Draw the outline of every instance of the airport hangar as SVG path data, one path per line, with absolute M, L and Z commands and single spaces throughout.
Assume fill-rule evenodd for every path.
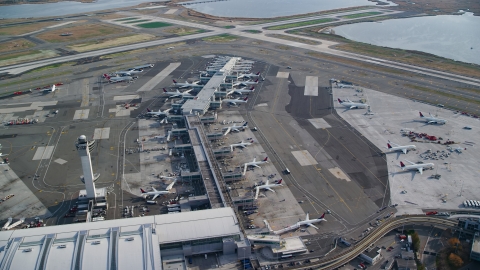
M 233 67 L 242 58 L 230 58 L 223 68 L 214 72 L 195 99 L 188 99 L 184 102 L 180 102 L 182 115 L 169 115 L 170 120 L 185 120 L 189 129 L 172 130 L 172 135 L 179 135 L 182 131 L 189 133 L 191 143 L 189 147 L 182 145 L 182 151 L 189 148 L 194 151 L 202 177 L 205 181 L 207 193 L 205 196 L 213 209 L 180 213 L 169 215 L 161 215 L 95 222 L 88 222 L 84 224 L 73 224 L 24 230 L 0 231 L 0 269 L 32 268 L 41 269 L 163 269 L 165 264 L 184 263 L 186 256 L 216 252 L 221 252 L 225 255 L 236 255 L 237 259 L 250 258 L 251 248 L 249 240 L 245 238 L 240 229 L 238 220 L 232 208 L 228 207 L 219 182 L 208 150 L 204 148 L 205 135 L 201 127 L 204 121 L 212 120 L 210 116 L 199 118 L 200 115 L 204 115 L 211 106 L 215 108 L 221 107 L 221 102 L 215 101 L 214 95 L 227 95 L 217 91 L 223 84 L 227 76 L 231 76 Z M 189 179 L 195 176 L 187 175 Z M 246 203 L 244 199 L 238 202 Z

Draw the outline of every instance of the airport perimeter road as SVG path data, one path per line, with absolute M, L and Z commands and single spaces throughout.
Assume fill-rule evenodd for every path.
M 463 76 L 410 65 L 352 53 L 340 51 L 330 48 L 327 42 L 316 39 L 314 40 L 324 42 L 319 45 L 310 45 L 266 36 L 265 33 L 252 34 L 236 29 L 227 29 L 219 28 L 215 30 L 210 27 L 202 24 L 164 18 L 155 18 L 159 21 L 199 28 L 209 30 L 210 32 L 159 40 L 151 41 L 135 44 L 116 47 L 107 49 L 48 59 L 19 64 L 0 68 L 0 73 L 19 74 L 29 70 L 44 66 L 62 62 L 73 61 L 85 58 L 98 56 L 154 46 L 200 38 L 222 34 L 231 34 L 243 37 L 295 47 L 346 58 L 378 65 L 402 70 L 463 83 L 476 86 L 480 86 L 480 79 L 471 78 Z M 286 21 L 271 23 L 271 26 L 285 24 Z M 306 38 L 302 36 L 297 36 L 300 38 Z M 285 33 L 282 30 L 278 33 Z

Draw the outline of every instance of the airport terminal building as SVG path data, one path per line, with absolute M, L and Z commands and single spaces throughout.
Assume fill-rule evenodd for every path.
M 167 264 L 174 258 L 177 265 L 185 262 L 189 256 L 212 253 L 234 257 L 241 259 L 250 257 L 250 245 L 248 240 L 243 236 L 233 209 L 229 208 L 219 208 L 214 209 L 167 215 L 158 215 L 105 221 L 101 222 L 82 223 L 18 230 L 0 231 L 0 269 L 123 269 L 165 269 Z

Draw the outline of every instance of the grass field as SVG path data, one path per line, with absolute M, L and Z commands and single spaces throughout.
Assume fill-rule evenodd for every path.
M 218 35 L 204 38 L 202 40 L 207 42 L 218 43 L 230 42 L 238 39 L 238 37 L 236 36 L 231 35 L 227 34 L 220 34 L 222 35 Z
M 226 25 L 228 26 L 223 26 L 223 28 L 228 29 L 232 29 L 236 27 L 232 25 Z
M 89 38 L 99 37 L 103 37 L 112 34 L 130 32 L 124 28 L 114 27 L 101 24 L 88 24 L 86 25 L 81 25 L 52 30 L 38 35 L 36 37 L 46 41 L 54 43 L 61 42 L 67 42 L 81 40 Z M 59 35 L 66 32 L 73 33 L 69 36 L 61 36 Z
M 271 30 L 281 30 L 290 28 L 306 26 L 323 23 L 334 21 L 336 20 L 329 18 L 325 18 L 323 19 L 313 20 L 300 22 L 296 23 L 286 24 L 275 26 L 269 27 L 266 29 Z
M 28 33 L 39 30 L 45 27 L 57 24 L 57 22 L 41 22 L 39 23 L 33 23 L 7 27 L 0 27 L 0 35 L 19 35 Z
M 132 24 L 137 23 L 148 22 L 151 20 L 147 19 L 142 19 L 142 20 L 126 21 L 122 23 L 127 24 Z
M 121 22 L 124 21 L 136 20 L 139 18 L 135 17 L 131 17 L 127 18 L 117 19 L 115 21 Z
M 123 37 L 108 39 L 101 39 L 94 41 L 86 43 L 79 44 L 68 46 L 69 48 L 78 52 L 82 52 L 112 47 L 147 41 L 157 38 L 153 35 L 145 34 L 139 34 Z
M 42 59 L 47 58 L 49 58 L 57 56 L 57 52 L 56 54 L 55 51 L 51 50 L 33 50 L 31 51 L 23 52 L 0 56 L 0 66 L 4 66 L 11 65 L 23 62 Z
M 174 27 L 176 28 L 171 28 L 164 31 L 167 33 L 169 33 L 181 36 L 189 35 L 203 32 L 206 30 L 193 28 L 187 27 Z
M 171 24 L 162 22 L 149 22 L 151 23 L 147 23 L 139 24 L 135 25 L 135 26 L 143 28 L 159 28 L 164 27 L 171 26 Z
M 35 46 L 35 44 L 27 40 L 23 39 L 14 39 L 16 40 L 12 40 L 5 42 L 0 43 L 0 52 L 6 52 L 20 50 L 30 48 Z
M 258 30 L 243 30 L 243 32 L 245 32 L 255 34 L 262 33 L 262 31 Z
M 342 16 L 342 18 L 347 19 L 351 19 L 364 17 L 376 15 L 383 14 L 382 12 L 363 12 L 365 13 L 360 13 L 348 15 Z

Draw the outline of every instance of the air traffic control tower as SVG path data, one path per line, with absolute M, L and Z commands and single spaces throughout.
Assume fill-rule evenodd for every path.
M 82 180 L 84 181 L 86 189 L 86 198 L 95 200 L 96 196 L 96 193 L 94 181 L 99 178 L 94 176 L 92 168 L 91 157 L 90 153 L 95 147 L 95 140 L 88 141 L 86 135 L 79 136 L 75 145 L 80 156 L 83 172 L 83 176 Z

